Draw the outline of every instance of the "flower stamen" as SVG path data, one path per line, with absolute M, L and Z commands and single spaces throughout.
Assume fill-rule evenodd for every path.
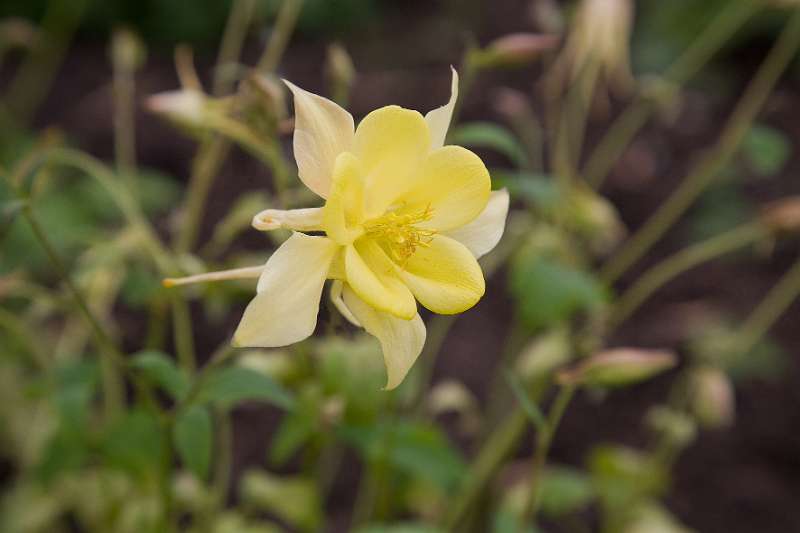
M 413 255 L 418 247 L 429 247 L 437 231 L 417 227 L 416 224 L 429 220 L 433 217 L 434 210 L 429 206 L 418 212 L 398 214 L 399 208 L 391 210 L 382 216 L 372 220 L 365 224 L 366 234 L 371 236 L 380 242 L 385 250 L 394 260 L 402 265 Z

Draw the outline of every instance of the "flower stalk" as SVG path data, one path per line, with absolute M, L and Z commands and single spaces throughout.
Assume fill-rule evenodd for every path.
M 710 154 L 696 165 L 681 184 L 657 210 L 637 233 L 602 267 L 601 276 L 606 283 L 613 283 L 644 255 L 680 217 L 707 188 L 736 153 L 744 137 L 782 74 L 794 56 L 800 44 L 800 10 L 795 10 L 776 43 L 750 83 L 727 123 L 717 144 Z

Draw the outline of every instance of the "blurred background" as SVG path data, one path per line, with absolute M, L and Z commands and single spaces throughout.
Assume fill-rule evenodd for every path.
M 800 63 L 793 57 L 725 160 L 671 228 L 634 263 L 609 280 L 596 270 L 665 203 L 697 162 L 713 153 L 734 109 L 786 25 L 794 6 L 744 0 L 636 0 L 629 46 L 631 81 L 594 84 L 586 105 L 585 140 L 577 150 L 577 175 L 629 104 L 647 98 L 648 116 L 599 179 L 602 183 L 564 243 L 551 214 L 575 208 L 553 184 L 561 169 L 547 147 L 552 71 L 569 47 L 578 3 L 547 0 L 304 0 L 264 92 L 278 149 L 291 163 L 291 113 L 276 77 L 338 100 L 358 119 L 377 107 L 394 103 L 426 113 L 449 98 L 451 64 L 461 71 L 463 102 L 453 140 L 478 152 L 491 170 L 495 188 L 506 185 L 512 193 L 511 240 L 487 261 L 487 294 L 475 308 L 452 319 L 429 322 L 429 342 L 438 348 L 395 394 L 382 393 L 381 352 L 323 307 L 316 337 L 292 351 L 245 353 L 243 366 L 259 371 L 294 399 L 289 410 L 277 400 L 232 402 L 223 416 L 214 409 L 214 438 L 189 431 L 188 442 L 210 441 L 210 450 L 178 451 L 183 465 L 170 480 L 178 531 L 434 531 L 488 437 L 504 428 L 500 419 L 517 394 L 504 384 L 504 371 L 535 381 L 550 355 L 558 367 L 570 363 L 562 344 L 668 350 L 678 356 L 678 366 L 648 381 L 617 389 L 591 388 L 576 395 L 552 443 L 537 532 L 800 532 L 800 390 L 797 282 L 783 277 L 798 260 L 797 209 L 791 202 L 778 213 L 774 205 L 800 193 L 796 144 L 800 136 Z M 282 2 L 275 0 L 191 2 L 174 0 L 1 0 L 0 5 L 0 168 L 13 176 L 32 151 L 62 145 L 106 163 L 120 180 L 135 174 L 142 210 L 164 242 L 176 242 L 182 206 L 207 137 L 151 108 L 149 96 L 186 87 L 187 52 L 205 92 L 229 93 L 274 37 Z M 14 216 L 12 182 L 3 181 L 4 218 L 0 244 L 0 530 L 4 531 L 159 531 L 144 518 L 157 513 L 159 449 L 158 420 L 130 402 L 135 387 L 123 385 L 124 415 L 98 415 L 105 370 L 97 365 L 90 329 L 68 307 L 69 295 L 25 220 Z M 112 338 L 126 354 L 177 354 L 169 296 L 132 233 L 85 168 L 46 170 L 36 186 L 36 215 Z M 277 242 L 247 228 L 251 216 L 281 196 L 274 172 L 245 148 L 233 145 L 219 162 L 194 234 L 177 260 L 183 273 L 262 261 Z M 687 247 L 777 217 L 782 227 L 671 277 L 612 328 L 607 310 L 642 276 Z M 527 472 L 537 432 L 526 427 L 459 524 L 442 530 L 513 531 L 514 488 Z M 198 367 L 227 344 L 253 286 L 236 282 L 185 290 Z M 737 349 L 737 332 L 779 281 L 777 315 L 746 351 Z M 663 75 L 710 29 L 729 31 L 686 81 Z M 216 69 L 229 24 L 239 24 L 242 58 Z M 614 519 L 633 502 L 651 513 L 634 523 Z M 491 47 L 513 33 L 535 38 L 509 44 Z M 216 496 L 216 514 L 205 521 L 204 508 Z M 547 406 L 554 394 L 543 388 L 538 397 Z M 571 103 L 570 84 L 555 88 Z M 229 438 L 227 456 L 221 455 L 219 438 Z M 161 390 L 158 401 L 168 406 L 175 400 Z M 394 441 L 391 454 L 379 443 Z

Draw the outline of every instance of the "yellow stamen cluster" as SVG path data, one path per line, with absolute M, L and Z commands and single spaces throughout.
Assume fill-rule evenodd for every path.
M 367 235 L 371 235 L 381 243 L 393 259 L 403 265 L 415 252 L 418 247 L 428 247 L 437 231 L 415 227 L 420 223 L 431 219 L 433 215 L 433 209 L 428 206 L 422 211 L 414 213 L 397 214 L 398 209 L 390 211 L 382 216 L 369 222 L 365 226 Z

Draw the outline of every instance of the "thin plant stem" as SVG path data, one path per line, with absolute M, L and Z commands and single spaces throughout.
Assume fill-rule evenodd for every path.
M 736 153 L 744 137 L 782 74 L 794 56 L 800 44 L 800 8 L 793 14 L 770 53 L 747 88 L 728 121 L 717 144 L 710 154 L 691 170 L 681 184 L 656 211 L 645 224 L 602 269 L 601 276 L 606 283 L 613 283 L 646 253 L 680 217 L 709 185 Z
M 114 53 L 113 49 L 123 44 L 112 44 L 112 65 L 113 75 L 112 86 L 114 105 L 113 121 L 114 129 L 114 142 L 116 165 L 117 172 L 127 178 L 130 191 L 137 192 L 136 174 L 135 139 L 135 65 L 130 63 L 129 53 Z M 111 39 L 118 40 L 131 40 L 134 38 L 123 33 L 118 33 Z
M 737 338 L 737 349 L 742 353 L 749 353 L 778 319 L 800 295 L 800 260 L 798 260 L 770 291 L 746 319 Z
M 756 1 L 744 0 L 725 7 L 689 48 L 668 68 L 663 78 L 674 86 L 666 97 L 670 100 L 677 96 L 679 88 L 700 71 L 760 7 Z M 592 151 L 582 173 L 587 182 L 594 188 L 598 188 L 635 135 L 645 124 L 655 108 L 655 104 L 651 99 L 640 97 L 630 104 L 612 124 L 603 138 Z
M 213 96 L 221 96 L 229 92 L 236 78 L 231 71 L 237 65 L 255 7 L 255 0 L 236 0 L 233 4 L 227 21 L 215 67 L 212 89 Z
M 180 367 L 189 375 L 193 375 L 196 369 L 195 350 L 192 322 L 189 306 L 186 300 L 179 291 L 173 291 L 170 296 L 172 311 L 174 338 L 177 359 Z
M 480 495 L 497 469 L 522 436 L 527 426 L 528 418 L 522 408 L 516 407 L 502 422 L 498 428 L 490 434 L 489 439 L 481 449 L 476 458 L 471 464 L 465 482 L 457 494 L 444 519 L 444 530 L 449 531 L 459 531 L 458 527 L 475 501 Z
M 78 0 L 67 2 L 60 0 L 49 0 L 42 24 L 44 39 L 30 50 L 24 62 L 11 82 L 2 100 L 5 108 L 17 122 L 24 125 L 30 121 L 42 101 L 48 94 L 60 66 L 69 48 L 69 44 L 80 23 L 88 3 L 87 0 Z
M 218 431 L 216 460 L 214 484 L 213 488 L 214 494 L 214 510 L 217 512 L 224 508 L 227 500 L 231 482 L 231 472 L 233 457 L 233 431 L 230 413 L 220 409 L 216 413 L 216 418 Z
M 272 33 L 266 49 L 264 53 L 257 64 L 256 69 L 259 73 L 267 73 L 274 72 L 278 66 L 287 46 L 303 4 L 303 0 L 284 0 L 284 1 L 278 13 Z
M 620 296 L 615 306 L 611 320 L 611 326 L 615 327 L 622 323 L 648 298 L 657 290 L 679 275 L 701 264 L 751 244 L 758 241 L 766 236 L 766 231 L 759 223 L 748 223 L 688 247 L 662 261 L 647 271 L 638 278 L 635 283 Z
M 541 491 L 541 478 L 553 440 L 564 414 L 576 391 L 576 385 L 568 385 L 560 388 L 558 393 L 549 412 L 546 426 L 538 432 L 536 449 L 534 453 L 528 497 L 523 513 L 522 523 L 529 523 L 534 520 L 539 507 Z
M 116 375 L 116 368 L 126 368 L 125 356 L 115 345 L 91 310 L 83 294 L 71 279 L 63 261 L 51 243 L 46 233 L 34 213 L 29 203 L 23 207 L 22 213 L 31 228 L 36 239 L 46 254 L 57 274 L 71 294 L 79 311 L 91 328 L 97 344 L 104 356 L 101 360 L 103 368 L 103 380 L 105 405 L 107 417 L 113 417 L 119 410 L 122 404 L 123 392 L 121 388 L 121 382 Z M 111 378 L 107 377 L 110 371 L 114 374 Z

